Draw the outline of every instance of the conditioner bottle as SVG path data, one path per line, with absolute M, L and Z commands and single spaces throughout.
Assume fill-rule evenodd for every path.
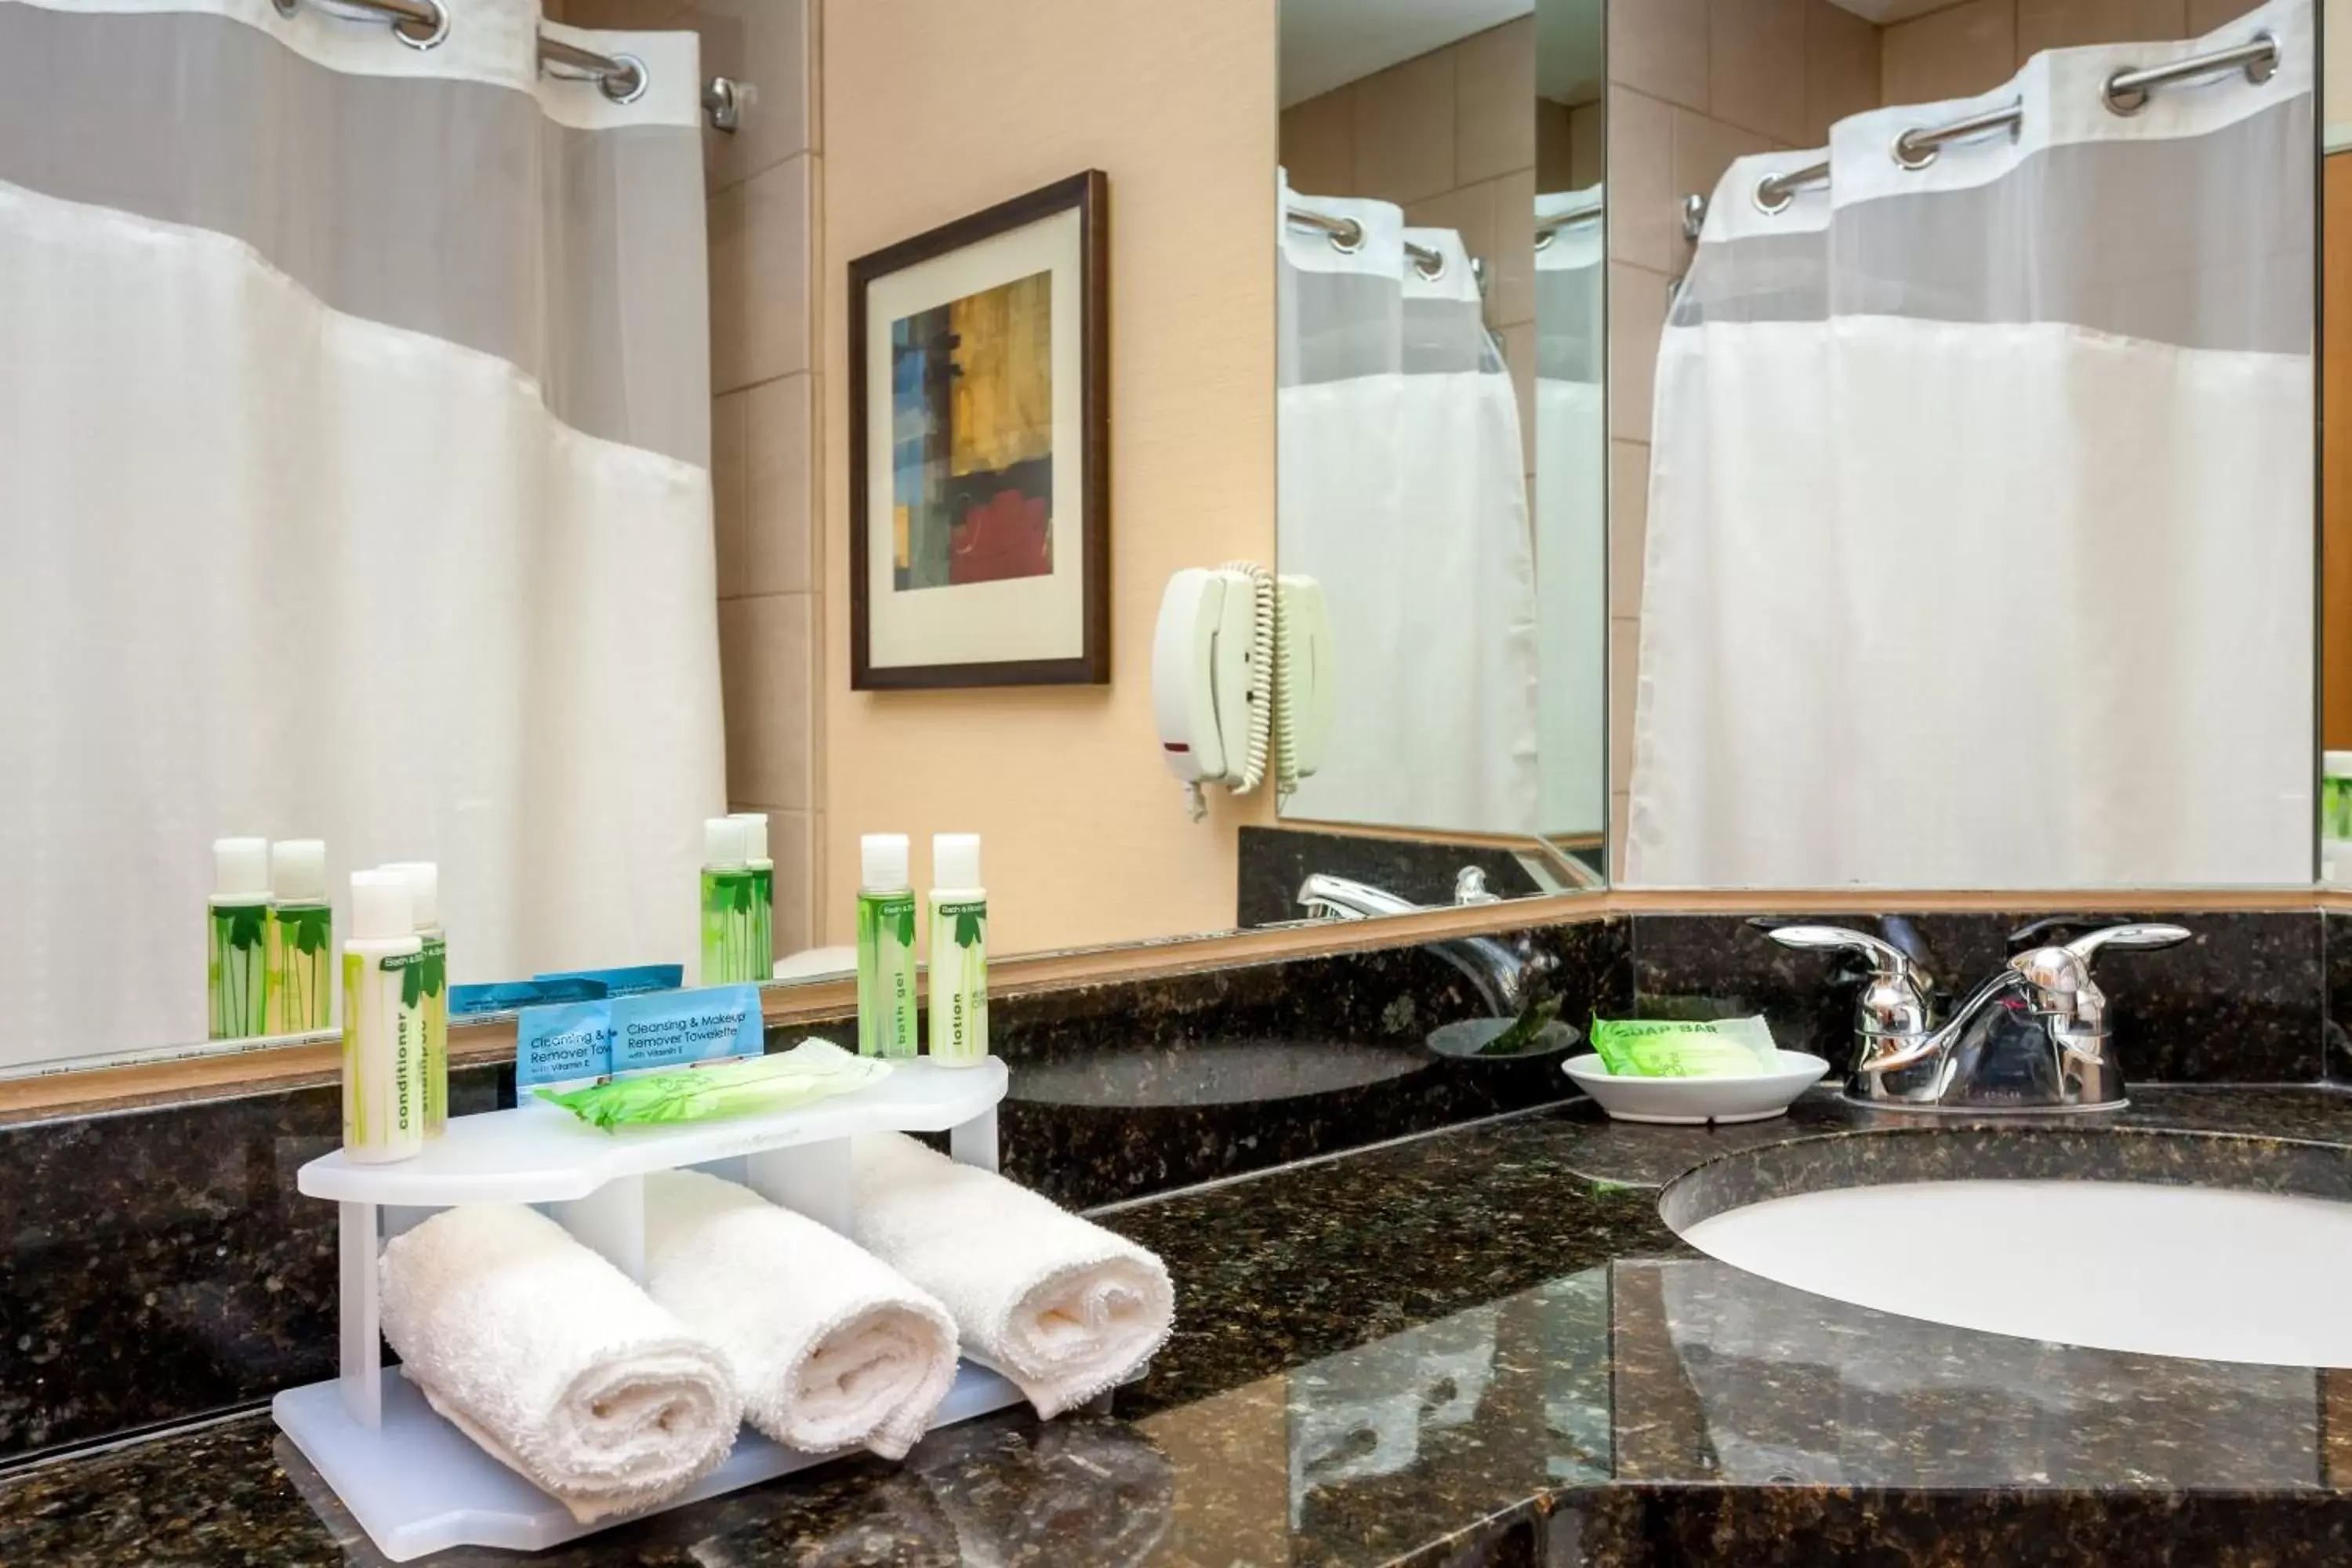
M 309 1032 L 329 1028 L 332 1014 L 332 915 L 327 894 L 325 843 L 318 838 L 273 842 L 269 848 L 270 911 L 268 925 L 267 985 L 269 1031 L 274 1034 Z
M 429 1140 L 445 1132 L 448 1111 L 448 1068 L 447 1047 L 448 991 L 446 935 L 438 912 L 437 864 L 430 862 L 404 862 L 386 865 L 383 869 L 402 876 L 408 883 L 415 930 L 421 944 L 421 1088 L 424 1110 L 424 1134 Z
M 370 1163 L 392 1162 L 414 1156 L 423 1148 L 422 1036 L 423 943 L 415 932 L 408 880 L 397 871 L 355 872 L 351 879 L 352 929 L 342 956 L 342 1034 L 343 1145 L 349 1159 Z
M 257 1037 L 268 1032 L 267 932 L 270 900 L 268 840 L 257 837 L 232 837 L 215 840 L 215 886 L 207 902 L 207 1005 L 209 1037 L 215 1039 Z

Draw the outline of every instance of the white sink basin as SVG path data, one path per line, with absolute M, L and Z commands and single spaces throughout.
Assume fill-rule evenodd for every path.
M 1955 1180 L 1841 1188 L 1762 1201 L 1692 1222 L 1679 1232 L 1697 1250 L 1764 1278 L 1832 1299 L 1933 1322 L 2080 1346 L 2223 1361 L 2295 1366 L 2352 1367 L 2352 1205 L 2316 1198 L 2179 1186 L 2088 1181 Z

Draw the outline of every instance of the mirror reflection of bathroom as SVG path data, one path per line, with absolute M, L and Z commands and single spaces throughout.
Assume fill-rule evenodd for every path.
M 1626 884 L 1649 888 L 2309 886 L 2313 868 L 2313 213 L 2316 22 L 2314 1 L 1848 0 L 1714 7 L 1712 38 L 1672 6 L 1621 0 L 1612 7 L 1611 193 L 1614 838 Z
M 1600 379 L 1604 117 L 1601 11 L 1597 0 L 1473 0 L 1413 5 L 1283 0 L 1278 453 L 1280 568 L 1322 584 L 1339 674 L 1330 740 L 1319 770 L 1280 803 L 1284 823 L 1450 837 L 1466 847 L 1541 837 L 1555 847 L 1507 869 L 1508 884 L 1597 885 L 1605 812 L 1603 631 L 1606 449 Z

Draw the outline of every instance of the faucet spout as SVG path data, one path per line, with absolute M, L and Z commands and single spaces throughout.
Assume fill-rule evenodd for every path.
M 1532 996 L 1534 980 L 1552 969 L 1551 956 L 1532 950 L 1523 938 L 1512 942 L 1484 935 L 1450 939 L 1428 944 L 1428 949 L 1467 978 L 1492 1016 L 1511 1018 L 1523 1011 Z M 1420 905 L 1373 885 L 1326 873 L 1312 873 L 1302 881 L 1296 900 L 1311 917 L 1349 921 L 1446 907 Z M 1457 877 L 1457 893 L 1465 887 L 1465 879 Z M 1484 890 L 1482 879 L 1474 889 Z

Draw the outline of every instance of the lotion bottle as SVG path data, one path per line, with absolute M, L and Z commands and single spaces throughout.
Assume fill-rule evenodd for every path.
M 861 878 L 856 921 L 858 1009 L 858 1047 L 861 1055 L 908 1058 L 919 1053 L 915 967 L 916 900 L 909 868 L 909 840 L 905 834 L 868 834 L 861 837 Z
M 751 978 L 754 886 L 748 858 L 748 833 L 745 823 L 735 817 L 706 818 L 706 850 L 700 887 L 701 935 L 699 984 L 706 986 L 732 984 Z
M 424 1112 L 424 1136 L 429 1140 L 446 1132 L 448 1100 L 447 1015 L 448 991 L 446 931 L 439 919 L 437 864 L 431 862 L 403 862 L 385 865 L 381 869 L 401 875 L 408 883 L 415 930 L 422 947 L 420 1074 Z
M 979 835 L 942 832 L 934 835 L 929 961 L 929 1056 L 941 1066 L 977 1066 L 989 1056 L 986 984 L 986 895 L 981 882 Z
M 215 1039 L 257 1037 L 268 1031 L 267 933 L 270 897 L 268 840 L 258 837 L 228 837 L 215 840 L 215 887 L 207 902 L 207 1007 L 209 1037 Z
M 354 872 L 351 879 L 352 932 L 343 948 L 342 1078 L 343 1146 L 350 1160 L 387 1163 L 421 1152 L 424 1142 L 424 1110 L 421 1075 L 423 943 L 417 935 L 407 879 L 397 871 Z
M 333 950 L 332 912 L 327 895 L 325 843 L 318 839 L 277 841 L 269 847 L 269 879 L 272 897 L 268 929 L 267 984 L 269 1031 L 274 1034 L 310 1032 L 331 1026 L 333 997 Z
M 730 815 L 746 825 L 746 861 L 752 878 L 754 923 L 752 973 L 743 978 L 762 982 L 773 979 L 773 863 L 770 850 L 768 814 L 759 812 L 736 812 Z

